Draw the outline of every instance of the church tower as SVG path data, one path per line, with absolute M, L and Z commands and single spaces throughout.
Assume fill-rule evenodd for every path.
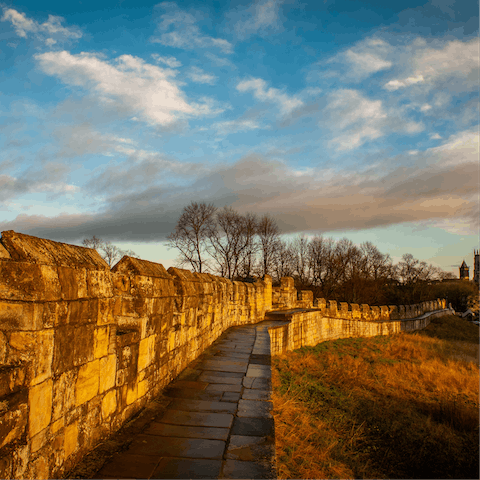
M 469 280 L 469 268 L 465 262 L 464 260 L 462 264 L 459 268 L 460 278 L 460 280 Z
M 473 280 L 478 284 L 480 284 L 480 251 L 478 250 L 474 250 L 474 273 Z

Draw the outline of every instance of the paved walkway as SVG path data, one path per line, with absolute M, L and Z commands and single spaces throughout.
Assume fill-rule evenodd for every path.
M 94 478 L 237 478 L 276 478 L 274 422 L 271 412 L 271 367 L 270 342 L 267 327 L 284 322 L 265 321 L 258 324 L 230 328 L 174 381 L 164 390 L 163 395 L 171 399 L 164 413 L 150 422 L 142 432 L 136 435 L 126 451 L 117 454 L 97 472 Z

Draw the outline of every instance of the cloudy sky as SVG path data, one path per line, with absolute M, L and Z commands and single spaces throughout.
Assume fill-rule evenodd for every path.
M 478 92 L 479 78 L 478 3 L 470 0 L 380 1 L 287 0 L 176 2 L 157 3 L 140 0 L 27 1 L 0 3 L 0 231 L 11 230 L 74 244 L 93 234 L 135 251 L 143 258 L 170 266 L 177 253 L 162 246 L 184 207 L 194 200 L 232 206 L 241 212 L 271 213 L 286 235 L 319 233 L 336 238 L 346 237 L 357 243 L 369 240 L 397 260 L 406 252 L 455 273 L 464 258 L 473 270 L 473 249 L 478 247 L 479 221 L 479 129 Z

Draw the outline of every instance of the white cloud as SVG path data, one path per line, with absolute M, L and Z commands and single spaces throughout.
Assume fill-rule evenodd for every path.
M 255 34 L 266 35 L 273 31 L 280 31 L 282 27 L 279 16 L 279 7 L 283 1 L 281 0 L 259 0 L 247 8 L 238 8 L 229 14 L 230 17 L 235 23 L 234 29 L 238 37 L 243 40 Z
M 357 90 L 345 89 L 340 89 L 330 95 L 330 100 L 325 111 L 327 118 L 321 121 L 337 135 L 331 140 L 330 144 L 340 150 L 351 150 L 359 147 L 368 141 L 377 139 L 393 131 L 399 131 L 409 133 L 419 133 L 424 127 L 421 123 L 405 120 L 397 109 L 386 109 L 381 100 L 370 100 Z
M 171 56 L 167 57 L 163 57 L 157 54 L 151 54 L 152 58 L 158 62 L 162 63 L 166 65 L 171 68 L 177 68 L 182 66 L 181 62 L 178 61 L 175 57 Z
M 443 138 L 437 133 L 432 134 L 430 135 L 430 139 L 439 139 Z
M 161 21 L 158 25 L 158 29 L 161 33 L 159 37 L 153 37 L 149 40 L 155 43 L 159 43 L 167 46 L 189 50 L 196 48 L 218 48 L 224 53 L 231 53 L 233 50 L 231 43 L 226 40 L 212 37 L 203 34 L 200 29 L 196 24 L 197 22 L 196 18 L 192 15 L 179 9 L 175 3 L 171 2 L 165 2 L 158 5 L 167 11 L 161 17 Z M 167 31 L 171 29 L 172 27 L 174 31 Z
M 221 67 L 227 67 L 227 66 L 233 69 L 236 69 L 236 67 L 231 61 L 226 58 L 220 57 L 210 52 L 205 52 L 205 57 L 206 57 L 212 61 L 216 66 Z
M 387 42 L 377 38 L 371 38 L 360 42 L 353 47 L 349 49 L 342 55 L 349 64 L 349 69 L 353 75 L 363 78 L 382 70 L 390 69 L 393 63 L 387 58 L 393 49 Z
M 431 155 L 435 155 L 439 162 L 443 167 L 454 165 L 468 164 L 473 162 L 471 161 L 476 158 L 478 164 L 479 146 L 478 125 L 476 127 L 470 130 L 460 132 L 449 137 L 449 139 L 442 145 L 427 150 Z
M 423 76 L 424 75 L 418 75 L 410 77 L 409 77 L 402 80 L 392 80 L 387 83 L 384 87 L 388 90 L 394 91 L 405 87 L 419 83 L 423 83 L 425 80 Z
M 421 106 L 420 111 L 424 112 L 428 111 L 432 109 L 431 105 L 427 104 L 425 104 Z
M 25 14 L 11 8 L 9 9 L 4 9 L 4 14 L 1 20 L 10 22 L 13 26 L 17 35 L 23 38 L 27 38 L 30 34 L 43 41 L 49 46 L 53 45 L 59 41 L 69 39 L 80 39 L 82 35 L 78 28 L 68 28 L 61 25 L 64 20 L 62 17 L 49 15 L 47 20 L 44 24 L 28 18 Z
M 215 123 L 212 127 L 216 130 L 218 135 L 226 135 L 240 132 L 244 132 L 264 128 L 256 120 L 252 119 L 238 119 L 240 120 L 227 121 Z
M 253 91 L 254 98 L 266 102 L 273 102 L 278 105 L 283 115 L 287 115 L 304 104 L 300 99 L 293 96 L 289 96 L 280 90 L 272 87 L 267 89 L 266 87 L 267 83 L 263 79 L 253 78 L 253 79 L 241 81 L 236 87 L 238 91 L 242 92 Z
M 212 101 L 208 99 L 203 99 L 203 103 L 188 103 L 178 86 L 173 79 L 176 73 L 171 70 L 166 70 L 145 62 L 140 58 L 129 55 L 123 55 L 111 62 L 103 60 L 93 54 L 85 53 L 73 55 L 65 51 L 42 53 L 35 56 L 44 73 L 60 78 L 64 83 L 84 88 L 94 95 L 103 103 L 116 106 L 121 110 L 126 111 L 130 118 L 139 117 L 144 121 L 152 125 L 169 125 L 186 116 L 195 116 L 216 113 L 222 110 L 215 109 Z
M 199 83 L 214 84 L 217 79 L 218 78 L 214 75 L 207 73 L 200 68 L 196 67 L 192 67 L 188 75 L 195 82 Z
M 408 57 L 408 64 L 405 69 L 410 70 L 410 74 L 403 78 L 392 79 L 383 86 L 388 90 L 393 91 L 415 85 L 423 85 L 428 89 L 434 88 L 438 84 L 442 82 L 448 82 L 449 91 L 467 91 L 478 88 L 478 39 L 466 41 L 454 40 L 435 44 L 439 48 L 429 47 L 423 39 L 416 39 L 405 51 Z

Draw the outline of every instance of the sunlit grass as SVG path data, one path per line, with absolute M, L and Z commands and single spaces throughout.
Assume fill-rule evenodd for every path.
M 274 358 L 273 378 L 278 476 L 284 478 L 478 478 L 479 373 L 478 362 L 478 327 L 450 315 L 434 322 L 423 332 L 368 338 L 345 339 L 321 343 L 315 347 L 304 348 Z

